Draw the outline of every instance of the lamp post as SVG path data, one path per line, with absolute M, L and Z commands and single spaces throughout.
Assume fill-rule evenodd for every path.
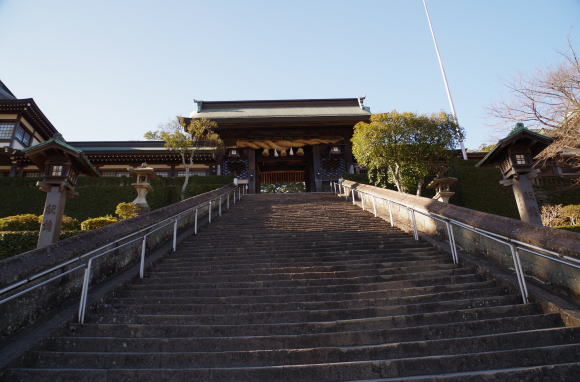
M 81 151 L 67 144 L 59 133 L 49 140 L 38 145 L 23 150 L 24 154 L 43 172 L 43 180 L 36 183 L 38 187 L 47 194 L 38 241 L 37 248 L 45 247 L 57 241 L 60 236 L 62 219 L 67 198 L 71 198 L 78 195 L 75 191 L 78 176 L 82 174 L 93 176 L 98 176 L 98 172 Z

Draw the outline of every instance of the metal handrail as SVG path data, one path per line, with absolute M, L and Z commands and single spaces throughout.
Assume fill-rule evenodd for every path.
M 415 214 L 415 212 L 445 224 L 453 262 L 458 265 L 459 261 L 453 226 L 460 227 L 508 246 L 511 253 L 517 278 L 521 296 L 524 303 L 529 303 L 529 294 L 527 288 L 526 281 L 518 250 L 524 251 L 580 270 L 580 259 L 578 259 L 568 256 L 505 236 L 494 233 L 445 216 L 420 209 L 393 200 L 386 197 L 372 194 L 341 183 L 331 182 L 332 188 L 334 193 L 340 195 L 345 195 L 347 201 L 350 193 L 352 199 L 352 203 L 356 205 L 355 191 L 361 195 L 371 196 L 374 216 L 377 217 L 376 202 L 376 198 L 387 202 L 388 206 L 390 225 L 394 227 L 394 221 L 392 211 L 392 202 L 407 209 L 413 229 L 413 233 L 415 240 L 419 240 Z M 364 198 L 359 196 L 361 203 L 361 208 L 365 210 Z M 345 187 L 349 188 L 350 192 L 346 192 Z
M 222 216 L 222 207 L 224 195 L 226 200 L 226 209 L 230 209 L 230 194 L 234 205 L 242 198 L 248 191 L 248 185 L 242 185 L 222 193 L 217 196 L 178 213 L 159 222 L 155 223 L 117 239 L 100 247 L 87 252 L 14 283 L 0 290 L 0 296 L 31 283 L 40 278 L 58 270 L 62 270 L 62 272 L 16 293 L 0 299 L 0 305 L 12 300 L 42 286 L 80 269 L 85 269 L 79 305 L 78 317 L 80 324 L 84 323 L 89 290 L 92 264 L 94 260 L 114 252 L 130 244 L 142 240 L 139 274 L 140 278 L 144 277 L 147 238 L 152 234 L 173 224 L 172 251 L 176 252 L 178 222 L 186 216 L 194 215 L 194 235 L 197 235 L 198 227 L 198 210 L 208 205 L 208 223 L 212 222 L 212 204 L 217 201 L 218 207 L 218 216 Z M 64 268 L 74 263 L 88 258 L 87 261 L 68 270 Z M 132 237 L 132 239 L 111 248 L 107 248 Z

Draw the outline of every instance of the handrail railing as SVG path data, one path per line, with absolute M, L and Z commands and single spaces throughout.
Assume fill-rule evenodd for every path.
M 172 251 L 176 251 L 178 222 L 188 216 L 194 215 L 193 230 L 196 236 L 198 231 L 198 209 L 208 206 L 208 223 L 212 223 L 212 211 L 214 203 L 217 202 L 218 216 L 222 215 L 223 198 L 225 198 L 226 209 L 230 209 L 230 198 L 235 206 L 242 196 L 248 193 L 248 185 L 241 185 L 234 188 L 158 222 L 124 236 L 93 250 L 87 252 L 14 283 L 0 290 L 0 306 L 3 304 L 73 272 L 84 269 L 84 273 L 78 313 L 79 322 L 84 324 L 93 261 L 118 250 L 128 245 L 142 240 L 140 259 L 139 275 L 142 280 L 144 276 L 147 240 L 150 235 L 173 224 Z M 45 280 L 35 283 L 33 282 L 60 269 L 60 273 Z M 10 292 L 33 283 L 35 284 L 12 294 Z M 85 261 L 69 269 L 64 268 L 84 260 Z M 124 242 L 118 246 L 114 244 Z M 6 294 L 10 295 L 1 298 Z
M 374 216 L 377 217 L 376 199 L 380 199 L 387 203 L 389 215 L 390 225 L 394 227 L 394 220 L 392 210 L 393 203 L 406 208 L 412 225 L 415 240 L 419 239 L 415 215 L 417 213 L 445 224 L 453 262 L 458 265 L 459 260 L 453 226 L 457 226 L 508 246 L 510 250 L 523 303 L 529 303 L 529 295 L 525 277 L 518 250 L 525 251 L 534 255 L 572 267 L 576 269 L 580 269 L 580 260 L 572 257 L 563 255 L 553 251 L 491 232 L 445 216 L 420 209 L 393 200 L 386 197 L 372 194 L 341 183 L 332 182 L 332 189 L 335 194 L 341 195 L 345 195 L 347 202 L 350 194 L 352 199 L 352 203 L 356 204 L 355 192 L 361 195 L 366 195 L 371 197 Z M 361 208 L 365 210 L 364 198 L 359 196 L 361 203 Z M 345 187 L 348 187 L 350 192 L 346 192 Z

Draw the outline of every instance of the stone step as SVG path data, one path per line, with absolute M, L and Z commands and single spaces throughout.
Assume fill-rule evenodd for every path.
M 212 300 L 208 302 L 189 298 L 153 298 L 146 296 L 139 299 L 131 298 L 111 298 L 102 310 L 117 309 L 131 309 L 135 306 L 143 307 L 148 305 L 177 307 L 186 306 L 210 314 L 214 314 L 275 311 L 302 310 L 340 309 L 382 306 L 387 306 L 467 299 L 468 298 L 479 298 L 504 295 L 506 292 L 504 288 L 495 287 L 482 289 L 464 289 L 454 292 L 441 292 L 437 293 L 404 297 L 383 297 L 350 299 L 340 300 L 334 299 L 322 300 L 320 295 L 316 295 L 317 299 L 313 301 L 305 301 L 293 302 L 285 300 L 281 302 L 280 295 L 274 299 L 241 301 L 223 300 L 218 301 Z
M 89 368 L 94 369 L 155 368 L 226 367 L 293 365 L 307 364 L 315 360 L 333 363 L 372 360 L 390 360 L 403 358 L 476 353 L 523 348 L 542 347 L 569 344 L 580 341 L 580 328 L 557 328 L 471 337 L 361 346 L 323 347 L 300 349 L 286 349 L 227 352 L 157 352 L 153 351 L 137 352 L 98 352 L 36 351 L 31 353 L 23 363 L 22 367 L 61 368 Z
M 70 328 L 85 336 L 89 335 L 108 336 L 160 337 L 165 336 L 169 338 L 199 336 L 253 336 L 276 335 L 310 333 L 327 333 L 354 330 L 362 330 L 396 328 L 453 322 L 463 322 L 467 321 L 535 314 L 539 313 L 539 307 L 533 303 L 525 305 L 509 305 L 467 309 L 410 315 L 393 316 L 393 315 L 369 317 L 354 319 L 313 322 L 278 323 L 265 323 L 232 325 L 218 324 L 211 325 L 197 324 L 155 324 L 89 323 L 84 325 L 70 324 Z
M 193 303 L 214 304 L 257 303 L 278 302 L 282 300 L 288 302 L 299 302 L 326 301 L 331 300 L 335 301 L 377 298 L 390 298 L 440 294 L 477 289 L 490 288 L 496 285 L 494 281 L 490 280 L 468 283 L 461 283 L 446 285 L 438 285 L 389 289 L 381 289 L 370 291 L 348 292 L 341 292 L 337 293 L 329 292 L 324 293 L 320 292 L 309 294 L 305 293 L 299 294 L 273 294 L 251 295 L 233 296 L 235 295 L 200 297 L 202 296 L 192 296 L 190 292 L 186 290 L 177 291 L 173 292 L 169 291 L 160 291 L 154 294 L 148 290 L 133 290 L 127 289 L 116 291 L 115 296 L 120 299 L 125 299 L 134 301 L 142 299 L 157 299 L 161 302 L 171 302 L 173 299 L 176 303 L 185 302 Z
M 430 246 L 412 245 L 393 245 L 387 248 L 379 248 L 372 246 L 356 248 L 333 247 L 318 247 L 314 250 L 310 249 L 306 250 L 289 249 L 281 250 L 270 248 L 262 250 L 246 249 L 241 249 L 216 253 L 215 249 L 209 250 L 205 252 L 193 250 L 181 250 L 170 256 L 174 259 L 180 259 L 185 258 L 199 262 L 228 260 L 227 261 L 243 259 L 247 262 L 254 260 L 259 260 L 262 258 L 287 260 L 287 256 L 292 256 L 292 259 L 301 258 L 319 261 L 324 261 L 326 257 L 355 256 L 370 254 L 383 254 L 388 255 L 393 254 L 440 254 Z
M 197 305 L 178 305 L 138 304 L 130 306 L 114 306 L 107 308 L 106 314 L 101 314 L 97 321 L 102 322 L 134 323 L 201 324 L 222 325 L 269 323 L 288 323 L 355 319 L 394 315 L 416 315 L 416 314 L 475 308 L 518 304 L 519 296 L 509 295 L 465 299 L 411 304 L 374 307 L 341 307 L 337 309 L 310 310 L 275 310 L 271 308 L 263 311 L 237 312 L 218 313 L 205 310 L 203 306 Z
M 381 267 L 370 270 L 348 271 L 320 272 L 267 273 L 255 274 L 239 274 L 223 275 L 219 273 L 215 273 L 211 275 L 193 275 L 189 272 L 185 271 L 164 272 L 150 271 L 147 276 L 147 280 L 155 280 L 159 279 L 169 283 L 194 280 L 201 283 L 210 282 L 235 282 L 258 281 L 277 281 L 325 279 L 348 279 L 357 277 L 376 276 L 382 276 L 433 271 L 438 271 L 454 269 L 460 269 L 456 264 L 433 264 L 409 266 Z
M 94 331 L 94 336 L 70 336 L 71 332 L 63 331 L 62 336 L 54 337 L 47 342 L 47 350 L 73 351 L 130 352 L 142 352 L 146 351 L 163 352 L 207 351 L 216 352 L 273 349 L 295 349 L 325 347 L 337 347 L 371 345 L 401 342 L 412 342 L 430 340 L 480 336 L 532 330 L 549 329 L 563 325 L 558 314 L 535 314 L 509 317 L 492 318 L 461 322 L 450 322 L 401 328 L 359 330 L 322 333 L 306 333 L 292 335 L 200 337 L 185 336 L 168 339 L 167 337 L 128 337 L 128 331 L 119 336 L 103 336 L 101 332 Z
M 466 268 L 455 268 L 451 269 L 434 270 L 400 274 L 396 274 L 369 276 L 363 276 L 344 278 L 337 278 L 333 277 L 313 279 L 277 280 L 265 280 L 216 282 L 199 282 L 190 278 L 181 278 L 177 280 L 171 280 L 164 282 L 160 279 L 153 279 L 147 278 L 136 283 L 134 287 L 144 287 L 155 289 L 167 287 L 176 288 L 214 289 L 225 288 L 238 288 L 242 289 L 261 288 L 306 287 L 352 285 L 370 284 L 374 283 L 407 280 L 412 280 L 416 282 L 426 279 L 449 276 L 473 275 L 475 273 L 474 269 Z
M 395 281 L 360 284 L 327 285 L 319 286 L 270 287 L 250 288 L 241 288 L 237 287 L 223 288 L 210 287 L 202 288 L 194 288 L 194 284 L 167 285 L 159 284 L 154 287 L 142 283 L 138 283 L 128 286 L 126 290 L 130 292 L 137 291 L 146 291 L 151 297 L 164 295 L 181 296 L 207 297 L 250 296 L 271 295 L 273 294 L 282 295 L 286 294 L 291 295 L 321 293 L 362 292 L 378 291 L 386 289 L 422 287 L 442 285 L 470 283 L 485 281 L 484 277 L 480 275 L 470 274 L 465 275 L 441 276 L 424 279 L 399 280 Z
M 580 351 L 580 344 L 560 345 L 475 353 L 403 358 L 390 360 L 323 363 L 260 367 L 175 368 L 105 369 L 74 369 L 42 368 L 31 369 L 23 368 L 11 370 L 9 376 L 17 381 L 23 378 L 33 378 L 37 381 L 54 381 L 58 377 L 72 380 L 84 376 L 94 379 L 110 380 L 133 379 L 143 381 L 157 381 L 161 379 L 176 381 L 196 380 L 213 381 L 248 381 L 252 380 L 301 381 L 332 381 L 426 375 L 435 373 L 464 372 L 491 369 L 501 369 L 577 362 L 577 355 Z
M 292 266 L 340 265 L 361 264 L 372 262 L 393 262 L 410 261 L 433 260 L 438 259 L 442 262 L 448 261 L 449 256 L 444 256 L 432 251 L 414 251 L 410 253 L 399 252 L 382 254 L 374 252 L 371 252 L 355 256 L 351 254 L 321 256 L 319 260 L 308 258 L 293 257 L 274 259 L 268 256 L 263 256 L 256 259 L 251 259 L 244 257 L 229 258 L 227 261 L 219 260 L 215 260 L 199 261 L 193 254 L 191 257 L 171 258 L 164 259 L 162 264 L 166 265 L 187 266 L 197 269 L 202 269 L 215 266 L 228 267 L 250 267 L 254 264 L 256 267 L 267 266 L 283 267 Z
M 188 272 L 193 276 L 217 275 L 240 274 L 240 269 L 244 268 L 244 274 L 251 274 L 255 275 L 266 274 L 291 273 L 320 272 L 335 272 L 352 271 L 371 270 L 380 268 L 409 267 L 419 265 L 426 265 L 447 264 L 452 260 L 450 259 L 446 262 L 438 256 L 431 259 L 425 258 L 418 260 L 408 260 L 404 257 L 398 261 L 373 261 L 334 265 L 315 265 L 291 266 L 275 266 L 268 262 L 269 266 L 254 264 L 249 264 L 232 266 L 228 265 L 198 266 L 184 265 L 161 262 L 147 272 L 151 275 L 163 274 L 172 275 L 178 272 Z
M 519 367 L 503 369 L 484 370 L 441 374 L 435 375 L 424 375 L 413 377 L 393 378 L 351 381 L 345 382 L 394 382 L 398 381 L 417 382 L 471 382 L 494 381 L 527 381 L 550 382 L 563 382 L 567 381 L 574 382 L 577 375 L 580 375 L 580 362 L 524 367 Z

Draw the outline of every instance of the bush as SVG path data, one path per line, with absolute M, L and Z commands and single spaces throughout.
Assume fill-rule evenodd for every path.
M 38 231 L 15 231 L 17 232 L 8 231 L 6 232 L 0 232 L 0 259 L 12 256 L 35 249 L 38 241 Z M 60 238 L 61 240 L 75 235 L 79 233 L 77 229 L 76 231 L 65 231 L 61 233 Z
M 92 230 L 104 227 L 104 226 L 118 222 L 118 220 L 115 216 L 107 215 L 106 216 L 94 218 L 90 218 L 85 220 L 81 223 L 81 230 L 86 231 Z
M 63 216 L 61 226 L 61 231 L 72 231 L 79 230 L 80 228 L 80 223 L 77 219 L 64 215 Z M 39 215 L 38 220 L 39 224 L 41 224 L 43 219 L 43 215 Z
M 130 202 L 120 202 L 116 207 L 115 212 L 119 217 L 123 219 L 127 219 L 135 217 L 139 215 L 141 209 L 137 204 Z
M 38 231 L 40 228 L 40 224 L 36 215 L 32 214 L 24 214 L 20 215 L 10 216 L 0 219 L 0 231 Z
M 561 226 L 557 226 L 553 227 L 553 228 L 570 231 L 578 233 L 580 233 L 580 226 L 562 225 Z
M 566 224 L 563 215 L 563 206 L 560 204 L 554 205 L 550 205 L 549 204 L 541 206 L 541 218 L 543 226 L 554 227 Z
M 568 205 L 562 208 L 562 215 L 570 220 L 571 225 L 574 226 L 578 225 L 579 222 L 580 224 L 580 204 L 574 204 L 572 205 Z

